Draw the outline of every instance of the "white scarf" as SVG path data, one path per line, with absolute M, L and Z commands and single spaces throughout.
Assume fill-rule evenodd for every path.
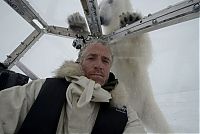
M 84 76 L 69 76 L 71 77 L 66 77 L 67 80 L 71 82 L 71 83 L 68 87 L 66 94 L 67 102 L 67 115 L 68 121 L 67 125 L 68 133 L 87 133 L 91 131 L 93 125 L 87 125 L 93 123 L 94 123 L 98 112 L 99 105 L 95 105 L 97 104 L 92 102 L 108 102 L 112 98 L 110 93 L 102 88 L 101 88 L 100 84 L 96 83 L 92 80 L 89 79 Z
M 67 77 L 67 81 L 68 79 L 71 83 L 68 87 L 66 94 L 67 101 L 69 106 L 72 107 L 73 103 L 74 96 L 78 96 L 77 105 L 78 108 L 83 107 L 83 106 L 88 104 L 90 101 L 97 102 L 110 102 L 108 101 L 112 98 L 110 93 L 102 88 L 101 88 L 100 84 L 96 83 L 92 80 L 89 79 L 84 76 L 70 76 L 72 77 Z

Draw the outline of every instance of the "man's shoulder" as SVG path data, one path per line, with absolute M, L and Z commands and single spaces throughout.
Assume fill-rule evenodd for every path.
M 44 89 L 49 88 L 53 89 L 62 88 L 67 88 L 69 85 L 71 83 L 64 78 L 46 78 L 41 88 Z
M 59 83 L 62 84 L 60 83 L 64 84 L 68 83 L 66 84 L 71 83 L 64 78 L 60 78 L 54 77 L 52 78 L 46 78 L 44 82 L 44 83 L 48 83 L 46 82 L 51 83 Z

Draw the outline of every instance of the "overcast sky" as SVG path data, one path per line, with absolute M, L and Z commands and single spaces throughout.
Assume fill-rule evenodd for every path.
M 199 40 L 199 19 L 195 19 L 179 24 L 158 30 L 150 32 L 153 48 L 153 61 L 149 69 L 152 85 L 154 90 L 154 94 L 159 95 L 159 94 L 168 93 L 188 91 L 199 91 Z M 52 72 L 62 64 L 64 60 L 74 60 L 77 56 L 77 51 L 71 45 L 73 40 L 66 38 L 49 35 L 44 35 L 26 54 L 21 60 L 28 68 L 41 78 L 51 77 L 54 74 Z M 6 55 L 9 55 L 34 29 L 21 17 L 3 1 L 0 1 L 0 19 L 1 17 L 0 26 L 1 31 L 0 33 L 1 37 L 0 52 L 0 61 L 2 62 L 6 59 Z M 53 25 L 67 27 L 66 18 L 68 15 L 78 11 L 83 15 L 83 12 L 79 0 L 59 0 L 55 1 L 43 0 L 42 1 L 28 0 L 30 3 L 40 15 L 49 25 Z M 132 4 L 135 10 L 140 12 L 145 16 L 150 13 L 154 13 L 162 9 L 181 1 L 182 0 L 156 0 L 152 1 L 146 0 L 132 0 Z M 15 71 L 20 71 L 16 68 L 14 68 Z M 190 129 L 198 129 L 194 127 Z

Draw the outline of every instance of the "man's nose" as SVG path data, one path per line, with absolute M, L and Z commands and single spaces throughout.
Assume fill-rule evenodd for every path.
M 103 64 L 101 60 L 97 60 L 95 63 L 95 68 L 102 69 L 103 68 Z

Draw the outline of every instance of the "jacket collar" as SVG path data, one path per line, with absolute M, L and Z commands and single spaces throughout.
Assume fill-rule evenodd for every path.
M 112 98 L 111 102 L 110 102 L 112 106 L 119 107 L 117 108 L 122 108 L 122 107 L 127 105 L 128 95 L 126 92 L 124 85 L 116 79 L 113 73 L 110 73 L 109 79 L 107 84 L 101 87 L 106 89 L 109 91 L 110 91 Z M 55 77 L 58 78 L 63 78 L 73 76 L 83 76 L 83 71 L 82 73 L 81 66 L 79 64 L 74 62 L 75 61 L 65 61 L 55 72 Z M 110 89 L 110 87 L 113 87 L 113 90 Z

